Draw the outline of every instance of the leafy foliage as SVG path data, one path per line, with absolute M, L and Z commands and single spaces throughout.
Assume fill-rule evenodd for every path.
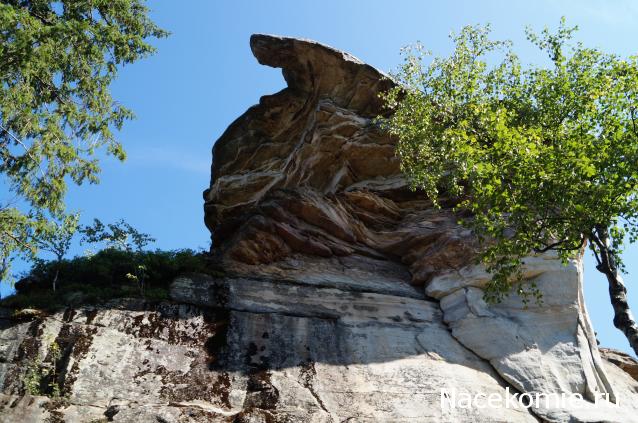
M 78 212 L 74 214 L 64 215 L 58 220 L 49 220 L 43 219 L 44 224 L 40 234 L 33 237 L 35 243 L 39 250 L 49 252 L 55 256 L 55 262 L 59 265 L 70 249 L 72 240 L 78 229 L 80 216 Z M 56 290 L 59 273 L 59 267 L 52 280 L 52 286 L 54 292 Z
M 48 345 L 47 362 L 38 354 L 32 361 L 28 363 L 26 371 L 22 380 L 23 387 L 28 394 L 36 396 L 43 395 L 55 398 L 60 398 L 61 394 L 61 390 L 57 378 L 57 368 L 62 355 L 60 348 L 55 340 Z
M 0 205 L 0 281 L 7 279 L 10 280 L 10 265 L 14 254 L 19 253 L 31 257 L 35 256 L 36 248 L 31 241 L 31 236 L 35 230 L 36 233 L 44 226 L 45 222 L 36 220 L 22 213 L 16 208 Z
M 568 28 L 563 19 L 557 33 L 545 29 L 540 34 L 527 29 L 527 39 L 548 55 L 550 66 L 523 66 L 508 41 L 494 41 L 489 38 L 489 27 L 471 26 L 452 36 L 455 47 L 450 57 L 435 57 L 426 65 L 427 53 L 419 46 L 406 50 L 405 62 L 395 77 L 400 85 L 384 97 L 393 114 L 383 122 L 389 132 L 398 137 L 398 152 L 402 167 L 414 189 L 421 189 L 437 206 L 442 195 L 456 200 L 456 209 L 470 216 L 462 221 L 478 236 L 481 247 L 479 258 L 494 275 L 486 292 L 486 300 L 498 301 L 515 286 L 523 296 L 531 294 L 519 283 L 523 258 L 533 252 L 556 251 L 564 261 L 579 253 L 589 240 L 603 241 L 588 244 L 596 253 L 609 252 L 618 268 L 623 269 L 620 255 L 626 234 L 633 243 L 637 237 L 638 199 L 638 61 L 636 57 L 622 58 L 570 41 L 576 28 Z
M 135 274 L 128 273 L 124 276 L 132 282 L 136 283 L 142 296 L 145 296 L 146 280 L 147 276 L 146 270 L 147 270 L 145 265 L 138 265 L 135 269 Z
M 147 40 L 168 35 L 149 19 L 143 0 L 98 0 L 88 1 L 66 0 L 5 0 L 0 3 L 0 134 L 0 175 L 5 186 L 15 194 L 14 198 L 0 199 L 0 257 L 2 264 L 0 278 L 7 275 L 11 259 L 17 254 L 33 255 L 38 248 L 32 237 L 41 233 L 48 220 L 42 210 L 57 218 L 64 210 L 64 198 L 68 181 L 98 183 L 99 166 L 94 154 L 101 148 L 122 161 L 126 156 L 113 131 L 121 129 L 124 122 L 132 117 L 132 112 L 111 98 L 109 87 L 121 66 L 132 63 L 154 52 Z
M 132 281 L 127 275 L 137 275 L 139 265 L 144 267 L 144 298 L 151 300 L 167 299 L 169 284 L 180 274 L 189 273 L 214 273 L 210 266 L 205 253 L 198 253 L 189 249 L 170 251 L 126 251 L 111 248 L 100 251 L 93 255 L 63 260 L 59 263 L 55 261 L 40 261 L 35 263 L 29 273 L 16 284 L 16 294 L 6 298 L 0 302 L 1 306 L 17 308 L 33 308 L 50 310 L 69 305 L 102 303 L 113 298 L 135 297 L 141 294 L 137 281 Z M 58 289 L 51 293 L 50 281 L 59 270 Z
M 39 250 L 48 252 L 54 255 L 57 260 L 61 260 L 66 255 L 70 248 L 72 240 L 79 227 L 79 213 L 64 215 L 58 220 L 49 220 L 45 226 L 43 231 L 38 236 L 34 237 Z M 46 221 L 46 219 L 41 220 Z
M 140 232 L 122 219 L 110 224 L 105 225 L 98 219 L 94 219 L 93 225 L 83 227 L 79 230 L 82 234 L 82 242 L 96 244 L 105 243 L 107 248 L 112 248 L 131 252 L 135 250 L 142 251 L 148 244 L 156 241 L 154 238 L 147 234 Z

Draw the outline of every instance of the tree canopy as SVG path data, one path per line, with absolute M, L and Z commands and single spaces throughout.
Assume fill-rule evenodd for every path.
M 47 216 L 61 216 L 64 212 L 64 198 L 68 183 L 98 182 L 99 166 L 95 153 L 101 148 L 122 161 L 126 156 L 115 134 L 133 113 L 112 98 L 109 87 L 122 65 L 130 64 L 156 51 L 148 39 L 167 36 L 166 32 L 151 21 L 143 0 L 3 0 L 0 5 L 0 174 L 7 198 L 0 198 L 0 277 L 6 277 L 11 259 L 18 253 L 32 254 L 37 248 L 34 238 L 48 229 Z
M 402 168 L 414 189 L 420 189 L 437 205 L 442 196 L 454 199 L 457 209 L 470 215 L 461 222 L 473 229 L 481 245 L 478 257 L 494 275 L 484 294 L 487 300 L 498 301 L 515 287 L 522 295 L 539 294 L 520 282 L 521 267 L 527 255 L 554 250 L 565 261 L 579 255 L 587 244 L 597 259 L 598 269 L 608 277 L 615 313 L 614 322 L 627 336 L 638 353 L 638 329 L 629 310 L 620 273 L 623 269 L 621 254 L 624 241 L 635 241 L 638 230 L 638 60 L 635 56 L 624 58 L 573 42 L 574 28 L 567 27 L 563 19 L 557 31 L 526 32 L 528 40 L 548 56 L 547 65 L 522 65 L 510 42 L 491 40 L 489 26 L 468 26 L 452 37 L 455 46 L 451 55 L 426 61 L 428 54 L 419 45 L 406 50 L 405 62 L 395 76 L 399 85 L 384 97 L 393 114 L 383 122 L 387 130 L 398 138 L 397 150 Z

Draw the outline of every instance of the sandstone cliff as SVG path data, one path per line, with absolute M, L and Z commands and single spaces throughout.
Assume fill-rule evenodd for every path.
M 7 314 L 0 321 L 0 421 L 50 421 L 223 422 L 638 422 L 638 384 L 623 368 L 634 368 L 630 358 L 612 358 L 616 364 L 601 358 L 582 297 L 582 267 L 576 260 L 565 267 L 549 255 L 526 260 L 525 277 L 545 293 L 545 304 L 526 307 L 516 295 L 495 306 L 482 301 L 482 290 L 489 277 L 479 266 L 472 266 L 472 238 L 449 209 L 435 210 L 422 196 L 409 190 L 400 173 L 393 140 L 380 131 L 373 118 L 383 112 L 377 94 L 393 84 L 384 75 L 350 55 L 310 41 L 255 34 L 250 45 L 259 63 L 281 68 L 288 87 L 265 98 L 234 122 L 214 145 L 211 186 L 204 192 L 206 224 L 213 234 L 215 262 L 224 273 L 217 276 L 188 275 L 173 282 L 170 303 L 150 304 L 138 300 L 118 301 L 104 307 L 68 309 L 52 315 L 20 320 Z M 579 394 L 584 399 L 565 404 L 540 403 L 528 408 L 516 402 L 493 407 L 446 407 L 441 405 L 441 389 L 458 394 L 489 395 L 532 393 Z M 24 381 L 30 364 L 37 360 L 54 363 L 64 399 L 24 396 Z M 54 340 L 61 352 L 56 359 L 50 348 Z M 593 402 L 600 393 L 611 400 Z

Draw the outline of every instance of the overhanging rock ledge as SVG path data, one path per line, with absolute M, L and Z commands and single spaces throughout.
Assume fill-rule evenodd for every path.
M 525 307 L 516 295 L 495 306 L 482 301 L 482 290 L 489 277 L 480 267 L 471 265 L 474 245 L 470 232 L 459 226 L 451 209 L 435 210 L 423 196 L 408 189 L 394 154 L 395 141 L 381 131 L 373 119 L 384 111 L 377 95 L 394 84 L 379 71 L 348 54 L 312 41 L 266 35 L 253 35 L 250 47 L 260 63 L 281 68 L 288 87 L 264 97 L 229 126 L 214 146 L 211 185 L 204 193 L 206 225 L 214 236 L 213 253 L 221 271 L 217 276 L 187 275 L 173 282 L 170 301 L 159 303 L 123 299 L 100 307 L 80 307 L 20 322 L 9 311 L 0 315 L 0 421 L 65 421 L 206 422 L 634 422 L 638 421 L 638 382 L 619 367 L 601 358 L 583 301 L 581 264 L 575 260 L 566 267 L 550 256 L 529 258 L 524 275 L 545 293 L 545 305 Z M 442 408 L 441 389 L 460 394 L 503 396 L 508 388 L 511 393 L 580 394 L 584 399 L 571 404 L 540 404 L 529 409 L 515 402 L 511 406 Z M 30 362 L 50 354 L 51 339 L 57 341 L 65 357 L 58 368 L 65 401 L 24 395 L 23 381 Z M 591 401 L 601 392 L 621 405 Z

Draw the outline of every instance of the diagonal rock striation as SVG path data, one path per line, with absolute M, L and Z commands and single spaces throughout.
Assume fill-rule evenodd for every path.
M 205 222 L 212 234 L 214 262 L 223 272 L 216 276 L 186 275 L 173 281 L 170 301 L 156 303 L 125 299 L 98 307 L 75 307 L 48 315 L 33 313 L 26 319 L 0 309 L 0 421 L 247 422 L 638 422 L 638 382 L 618 366 L 601 358 L 582 297 L 582 269 L 579 260 L 564 266 L 552 256 L 530 257 L 526 262 L 526 280 L 537 285 L 545 295 L 545 305 L 525 307 L 516 295 L 497 305 L 485 304 L 481 293 L 490 276 L 473 263 L 475 241 L 448 206 L 439 211 L 404 181 L 394 149 L 396 141 L 381 131 L 374 118 L 385 112 L 377 95 L 394 84 L 385 75 L 348 54 L 311 41 L 266 35 L 251 36 L 251 49 L 260 63 L 281 68 L 288 87 L 264 98 L 231 124 L 214 146 L 211 184 L 204 194 Z M 33 374 L 34 363 L 56 368 L 56 382 L 64 399 L 27 395 L 26 382 Z M 534 393 L 580 395 L 572 403 L 520 402 L 521 395 Z M 53 343 L 61 349 L 60 358 L 51 352 Z M 610 400 L 593 402 L 600 393 Z M 487 405 L 488 396 L 503 400 Z
M 566 267 L 551 255 L 527 259 L 526 278 L 545 292 L 545 305 L 526 307 L 515 295 L 499 305 L 487 305 L 482 298 L 482 290 L 490 276 L 471 262 L 475 246 L 471 234 L 456 223 L 458 219 L 450 209 L 435 210 L 420 193 L 409 190 L 393 150 L 396 141 L 381 131 L 373 118 L 384 113 L 378 94 L 394 85 L 388 77 L 349 55 L 310 41 L 255 34 L 250 44 L 259 63 L 281 68 L 288 87 L 274 95 L 265 97 L 235 122 L 215 145 L 211 187 L 204 193 L 206 222 L 214 237 L 214 252 L 225 267 L 239 275 L 291 280 L 301 284 L 332 281 L 334 288 L 375 292 L 395 286 L 406 290 L 408 284 L 425 290 L 426 297 L 439 299 L 443 320 L 457 341 L 491 364 L 501 377 L 520 392 L 565 393 L 583 395 L 585 407 L 603 394 L 613 402 L 620 400 L 602 362 L 582 296 L 582 270 L 578 260 Z M 557 415 L 581 415 L 576 408 L 535 407 L 535 413 L 551 421 Z M 374 276 L 361 280 L 364 269 L 371 269 Z M 386 279 L 383 285 L 367 281 Z

